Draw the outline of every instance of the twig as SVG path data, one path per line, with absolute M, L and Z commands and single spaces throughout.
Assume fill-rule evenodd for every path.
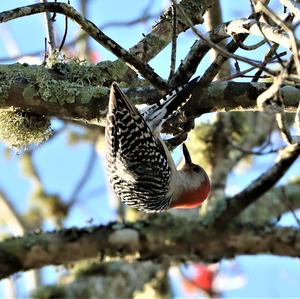
M 199 82 L 201 84 L 206 84 L 212 81 L 219 71 L 224 62 L 229 58 L 229 57 L 219 54 L 211 64 L 206 70 L 202 76 Z M 231 53 L 235 52 L 238 48 L 238 46 L 235 41 L 232 40 L 232 41 L 227 44 L 225 48 L 227 53 Z M 240 37 L 242 40 L 246 39 L 246 35 L 242 35 L 244 36 Z M 252 66 L 255 68 L 259 68 L 260 66 L 255 65 L 257 66 Z
M 283 199 L 285 202 L 287 207 L 292 214 L 297 223 L 297 224 L 300 229 L 300 221 L 296 214 L 292 203 L 289 197 L 288 197 L 284 187 L 281 187 L 281 191 Z
M 106 28 L 113 27 L 118 27 L 129 26 L 133 26 L 142 23 L 144 23 L 150 20 L 158 18 L 160 16 L 159 12 L 158 14 L 149 14 L 143 15 L 134 19 L 127 21 L 114 21 L 103 24 L 100 26 L 101 30 L 108 29 Z
M 47 57 L 48 56 L 47 53 L 47 46 L 48 44 L 47 39 L 45 36 L 44 43 L 44 50 L 43 61 L 43 65 L 46 65 Z
M 231 80 L 235 78 L 244 77 L 244 75 L 245 75 L 250 72 L 254 70 L 255 69 L 257 68 L 255 67 L 251 67 L 243 71 L 238 71 L 234 74 L 227 77 L 221 78 L 218 80 L 222 81 L 226 81 Z
M 277 50 L 279 46 L 278 44 L 273 44 L 272 46 L 267 53 L 264 58 L 261 65 L 266 66 L 267 64 L 270 60 L 274 53 L 276 53 Z M 263 71 L 261 70 L 263 69 L 259 69 L 255 74 L 252 80 L 252 82 L 257 82 L 259 79 Z
M 68 27 L 68 18 L 69 17 L 65 16 L 65 28 L 63 37 L 61 43 L 59 47 L 58 52 L 62 52 L 61 51 L 65 43 L 66 37 L 67 37 Z
M 49 12 L 45 12 L 44 14 L 45 18 L 45 28 L 46 26 L 48 44 L 49 44 L 50 53 L 54 52 L 53 51 L 56 47 L 55 37 L 54 30 L 53 21 Z M 40 2 L 45 4 L 49 0 L 40 0 Z
M 90 36 L 115 55 L 126 63 L 137 72 L 150 82 L 157 88 L 164 91 L 168 91 L 170 86 L 156 73 L 153 70 L 149 65 L 142 62 L 134 55 L 131 54 L 109 37 L 96 27 L 97 26 L 90 21 L 86 19 L 76 10 L 72 7 L 64 3 L 39 3 L 18 8 L 6 11 L 0 13 L 0 23 L 9 21 L 17 18 L 31 15 L 43 12 L 54 12 L 65 15 L 80 25 L 83 30 L 87 32 Z
M 176 59 L 177 41 L 177 18 L 176 7 L 173 3 L 172 7 L 173 17 L 172 23 L 173 27 L 172 35 L 172 39 L 171 58 L 171 62 L 170 69 L 169 80 L 171 79 L 174 74 L 175 70 L 176 63 Z
M 97 154 L 94 147 L 95 147 L 95 143 L 92 143 L 91 148 L 90 156 L 84 172 L 83 172 L 81 177 L 73 191 L 68 201 L 67 202 L 68 207 L 69 207 L 73 206 L 77 199 L 77 196 L 79 193 L 83 188 L 89 179 L 92 173 L 92 170 L 95 164 L 95 160 L 97 156 Z
M 247 77 L 243 75 L 248 74 L 246 73 L 250 72 L 257 68 L 255 67 L 251 67 L 243 71 L 239 71 L 235 74 L 232 75 L 225 78 L 220 78 L 221 81 L 226 81 L 231 80 L 235 78 L 242 77 Z M 261 76 L 262 71 L 261 69 L 257 71 L 254 76 L 246 76 L 252 78 L 251 82 L 256 82 L 261 78 L 271 78 L 268 76 Z M 263 64 L 265 64 L 275 62 L 274 59 L 278 58 L 276 57 L 270 57 L 272 53 L 270 52 L 268 52 L 266 56 L 266 57 L 262 63 Z M 287 55 L 286 54 L 286 52 L 284 52 L 277 54 L 279 57 Z M 278 45 L 272 45 L 275 47 Z
M 287 76 L 287 72 L 286 68 L 282 68 L 279 74 L 280 75 L 274 76 L 273 81 L 269 88 L 260 94 L 257 99 L 257 105 L 261 111 L 264 111 L 272 114 L 279 113 L 283 112 L 284 109 L 282 95 L 281 97 L 280 89 Z
M 24 235 L 26 231 L 26 226 L 22 219 L 15 208 L 12 204 L 10 199 L 7 196 L 1 189 L 0 192 L 0 201 L 1 217 L 4 221 L 7 226 L 11 226 L 13 231 L 15 235 Z
M 293 139 L 290 133 L 288 128 L 287 127 L 285 113 L 283 112 L 276 114 L 276 120 L 281 133 L 282 137 L 287 143 L 291 144 L 293 143 Z
M 247 45 L 237 37 L 235 36 L 233 36 L 233 39 L 241 49 L 245 50 L 250 51 L 257 49 L 265 44 L 267 42 L 264 40 L 262 40 L 258 42 L 255 44 L 251 45 Z
M 179 84 L 186 83 L 192 76 L 195 72 L 199 64 L 202 59 L 210 49 L 210 47 L 205 43 L 201 40 L 197 40 L 194 44 L 184 59 L 183 59 L 174 75 L 171 81 L 171 86 L 178 86 Z
M 229 138 L 227 138 L 228 141 L 231 146 L 236 149 L 240 151 L 244 154 L 249 155 L 255 155 L 259 156 L 272 154 L 277 152 L 282 149 L 272 149 L 266 152 L 263 152 L 262 149 L 258 150 L 259 151 L 255 151 L 247 149 L 246 149 L 236 144 Z
M 247 34 L 254 35 L 260 37 L 267 38 L 266 42 L 267 41 L 271 41 L 280 45 L 288 49 L 292 48 L 291 47 L 291 42 L 289 37 L 287 33 L 280 31 L 278 27 L 272 26 L 263 22 L 259 22 L 255 19 L 247 19 L 243 18 L 235 20 L 222 24 L 219 28 L 220 32 L 219 34 L 230 36 L 233 36 L 237 34 Z
M 296 141 L 299 143 L 300 143 L 300 99 L 299 102 L 297 110 L 295 114 L 294 126 L 296 130 L 299 140 Z

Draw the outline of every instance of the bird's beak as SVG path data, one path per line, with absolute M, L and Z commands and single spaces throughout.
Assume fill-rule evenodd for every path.
M 191 157 L 187 148 L 185 144 L 183 142 L 183 153 L 185 160 L 185 165 L 190 166 L 192 165 L 192 162 Z

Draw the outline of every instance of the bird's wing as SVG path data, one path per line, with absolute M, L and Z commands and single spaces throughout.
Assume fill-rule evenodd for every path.
M 160 142 L 152 133 L 147 124 L 137 109 L 126 98 L 116 83 L 113 83 L 111 90 L 107 117 L 106 132 L 106 141 L 107 163 L 108 172 L 111 177 L 111 182 L 116 193 L 124 201 L 129 202 L 129 192 L 133 201 L 138 199 L 136 197 L 138 193 L 141 199 L 149 200 L 149 196 L 154 198 L 156 196 L 161 197 L 165 195 L 168 190 L 171 173 L 167 158 L 166 153 Z M 128 194 L 125 199 L 124 194 Z

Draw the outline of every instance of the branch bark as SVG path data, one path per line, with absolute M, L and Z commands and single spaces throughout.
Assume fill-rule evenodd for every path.
M 43 66 L 5 65 L 0 66 L 0 109 L 9 109 L 14 108 L 48 116 L 54 116 L 64 119 L 71 119 L 88 123 L 96 123 L 104 126 L 108 101 L 109 87 L 112 81 L 111 77 L 114 76 L 117 80 L 122 81 L 122 71 L 117 75 L 118 70 L 112 67 L 112 63 L 106 62 L 93 67 L 66 65 L 61 65 L 58 72 L 44 68 Z M 214 82 L 203 86 L 199 85 L 194 89 L 191 99 L 182 109 L 189 121 L 205 113 L 214 111 L 253 110 L 258 110 L 256 100 L 259 95 L 269 87 L 267 83 L 242 83 L 230 82 Z M 151 104 L 160 97 L 158 92 L 151 87 L 135 88 L 123 89 L 126 94 L 134 104 Z M 285 110 L 291 112 L 296 112 L 299 98 L 299 89 L 291 86 L 285 86 L 281 88 L 284 100 Z
M 221 213 L 217 215 L 214 221 L 216 227 L 221 227 L 229 223 L 244 210 L 258 199 L 276 184 L 283 176 L 289 168 L 295 161 L 298 157 L 300 153 L 300 144 L 293 145 L 289 145 L 279 152 L 278 156 L 273 166 L 266 171 L 255 180 L 246 188 L 242 191 L 236 195 L 230 198 L 225 199 L 225 207 Z
M 242 212 L 238 217 L 238 221 L 245 223 L 252 223 L 254 218 L 256 225 L 263 225 L 267 223 L 273 223 L 277 221 L 282 215 L 291 211 L 290 207 L 284 199 L 283 195 L 287 198 L 294 210 L 298 210 L 300 207 L 300 199 L 299 195 L 300 191 L 300 178 L 297 179 L 289 183 L 284 186 L 279 186 L 274 188 L 265 194 L 258 200 Z
M 167 256 L 170 260 L 180 262 L 184 260 L 203 260 L 210 261 L 242 254 L 250 254 L 269 253 L 278 255 L 295 257 L 299 256 L 300 240 L 300 233 L 298 229 L 283 227 L 266 226 L 262 227 L 243 225 L 232 226 L 225 231 L 214 230 L 204 226 L 201 220 L 193 220 L 185 218 L 174 217 L 166 214 L 151 217 L 149 221 L 141 221 L 131 224 L 123 224 L 113 223 L 103 226 L 80 229 L 72 228 L 50 233 L 36 234 L 27 235 L 22 238 L 12 238 L 0 243 L 0 278 L 4 278 L 13 273 L 52 264 L 53 265 L 65 264 L 83 259 L 101 257 L 112 257 L 151 260 Z

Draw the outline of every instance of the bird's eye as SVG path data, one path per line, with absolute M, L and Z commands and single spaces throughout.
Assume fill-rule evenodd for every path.
M 199 173 L 201 170 L 200 166 L 196 165 L 194 165 L 191 167 L 192 171 Z

